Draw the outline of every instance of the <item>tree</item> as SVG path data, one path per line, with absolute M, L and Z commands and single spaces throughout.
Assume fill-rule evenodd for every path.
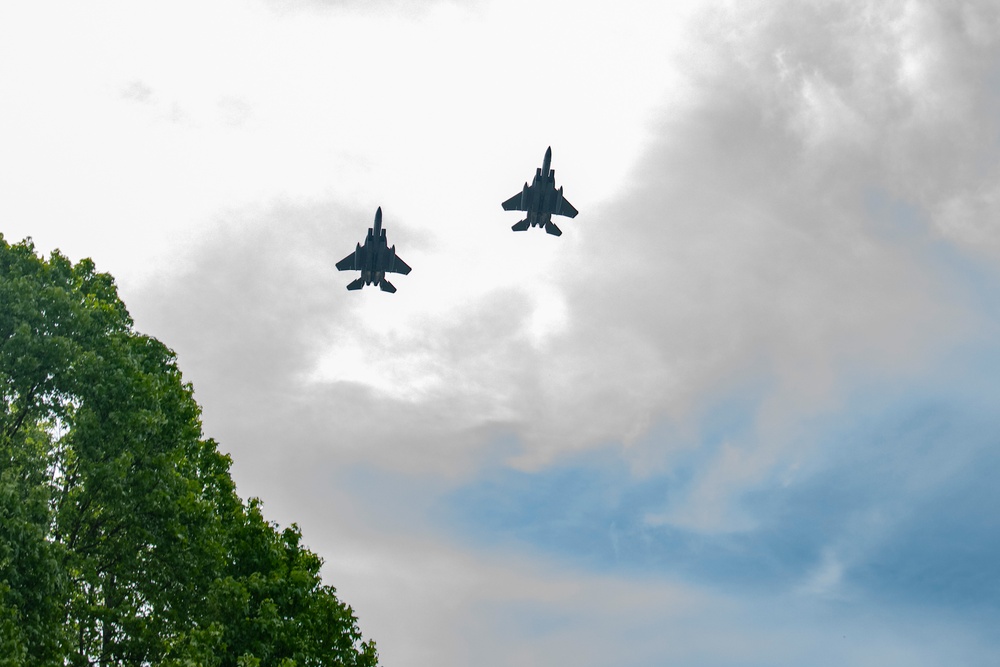
M 46 260 L 37 256 L 30 240 L 10 246 L 0 237 L 0 457 L 0 652 L 15 664 L 136 665 L 165 663 L 178 665 L 295 664 L 376 665 L 375 645 L 362 641 L 354 615 L 319 578 L 320 559 L 300 545 L 301 535 L 294 526 L 281 532 L 262 518 L 259 501 L 241 502 L 228 471 L 232 461 L 201 433 L 200 412 L 189 385 L 184 384 L 173 353 L 157 340 L 137 333 L 109 275 L 98 273 L 88 259 L 74 265 L 57 251 Z
M 61 565 L 62 549 L 46 537 L 50 522 L 48 486 L 44 478 L 46 433 L 40 429 L 22 428 L 14 438 L 0 439 L 0 667 L 25 664 L 40 665 L 62 664 L 61 658 L 65 648 L 65 635 L 63 631 L 64 605 L 68 587 Z

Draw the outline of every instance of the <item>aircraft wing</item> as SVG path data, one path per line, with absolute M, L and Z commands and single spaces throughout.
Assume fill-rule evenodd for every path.
M 578 213 L 577 209 L 567 200 L 563 196 L 560 206 L 559 214 L 570 218 L 574 218 Z
M 389 272 L 397 273 L 405 275 L 411 271 L 411 267 L 404 262 L 398 255 L 396 255 L 393 263 L 393 267 Z
M 502 208 L 507 211 L 516 210 L 528 210 L 522 207 L 522 199 L 524 194 L 528 193 L 530 197 L 531 186 L 527 186 L 526 189 L 521 191 L 502 203 Z
M 359 246 L 359 248 L 340 261 L 336 263 L 336 268 L 341 271 L 348 270 L 361 270 L 362 266 L 358 265 L 358 260 L 360 260 L 362 264 L 365 262 L 365 248 Z
M 340 261 L 336 263 L 336 268 L 341 271 L 348 270 L 355 270 L 355 253 L 352 253 Z

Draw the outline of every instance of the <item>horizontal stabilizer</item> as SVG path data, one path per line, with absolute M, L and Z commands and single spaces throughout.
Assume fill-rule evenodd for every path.
M 365 282 L 363 278 L 359 278 L 347 285 L 347 290 L 359 290 L 364 286 Z
M 562 233 L 560 229 L 554 224 L 549 221 L 545 226 L 545 231 L 550 234 L 557 236 L 560 236 Z
M 528 229 L 530 223 L 529 223 L 528 219 L 525 219 L 515 224 L 511 227 L 513 231 L 524 231 Z
M 385 292 L 394 293 L 396 292 L 396 288 L 387 280 L 383 279 L 379 283 L 380 289 Z

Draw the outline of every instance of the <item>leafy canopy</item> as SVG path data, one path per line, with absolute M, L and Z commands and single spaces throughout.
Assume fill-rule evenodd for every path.
M 31 665 L 309 666 L 313 665 L 376 666 L 375 644 L 363 641 L 354 614 L 319 577 L 321 559 L 301 545 L 301 533 L 295 525 L 282 531 L 263 518 L 259 501 L 242 502 L 228 472 L 232 461 L 201 433 L 200 412 L 189 385 L 183 383 L 173 352 L 156 339 L 137 333 L 110 275 L 98 272 L 88 258 L 74 265 L 56 250 L 47 260 L 37 255 L 30 239 L 12 246 L 0 239 L 0 666 Z

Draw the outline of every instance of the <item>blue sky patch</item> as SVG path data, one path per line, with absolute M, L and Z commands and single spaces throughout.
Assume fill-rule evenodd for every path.
M 540 550 L 578 565 L 602 571 L 678 574 L 710 586 L 794 591 L 832 554 L 842 567 L 838 586 L 844 595 L 872 596 L 890 601 L 950 606 L 971 604 L 1000 610 L 1000 524 L 995 508 L 1000 507 L 1000 399 L 985 395 L 977 389 L 992 380 L 996 364 L 987 362 L 993 351 L 967 356 L 965 366 L 940 375 L 949 384 L 870 389 L 814 425 L 822 465 L 789 485 L 770 480 L 744 494 L 740 504 L 757 522 L 751 531 L 709 534 L 669 525 L 650 525 L 645 518 L 679 498 L 699 471 L 697 452 L 676 471 L 644 478 L 634 477 L 616 446 L 576 456 L 534 473 L 501 468 L 484 471 L 477 480 L 447 495 L 443 516 L 453 529 L 474 542 Z M 749 415 L 714 421 L 702 449 L 715 450 L 721 441 L 751 437 Z M 730 405 L 709 412 L 709 418 L 740 413 Z

